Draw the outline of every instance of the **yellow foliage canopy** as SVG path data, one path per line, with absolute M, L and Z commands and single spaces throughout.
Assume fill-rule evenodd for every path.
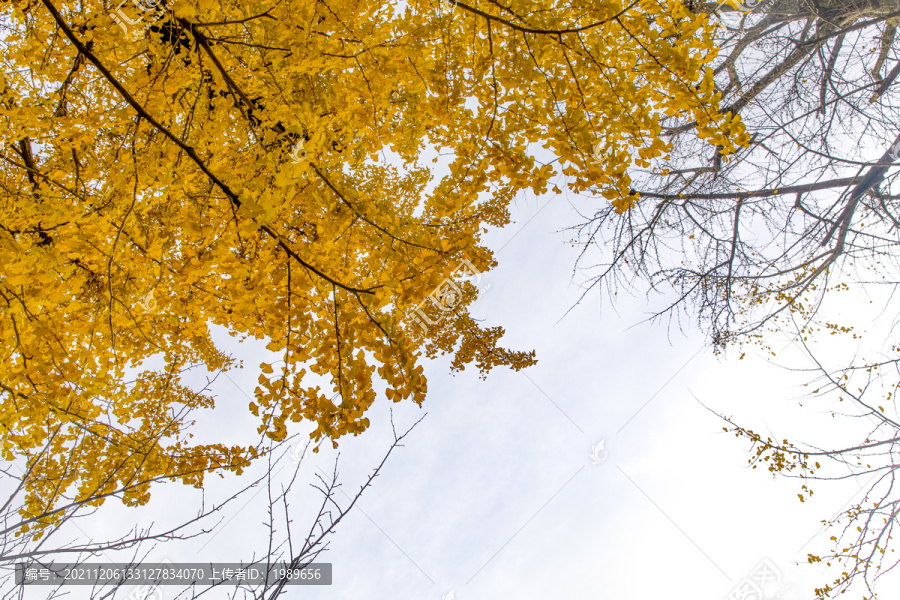
M 522 190 L 544 193 L 556 169 L 531 157 L 528 145 L 539 144 L 555 153 L 573 192 L 596 188 L 621 211 L 632 205 L 628 166 L 645 164 L 668 151 L 659 123 L 661 116 L 682 114 L 698 122 L 701 135 L 726 153 L 747 140 L 739 119 L 720 114 L 708 62 L 714 57 L 711 24 L 675 1 L 521 0 L 453 4 L 415 0 L 403 6 L 365 0 L 170 0 L 169 5 L 125 2 L 109 11 L 93 0 L 17 0 L 0 8 L 4 45 L 0 97 L 4 157 L 0 175 L 0 384 L 5 392 L 0 435 L 5 459 L 26 455 L 36 467 L 29 480 L 29 515 L 44 515 L 75 485 L 77 499 L 96 498 L 125 486 L 129 504 L 147 501 L 149 480 L 166 476 L 202 486 L 204 470 L 227 468 L 239 471 L 258 449 L 188 444 L 184 415 L 192 409 L 212 406 L 212 399 L 179 384 L 182 369 L 197 362 L 218 370 L 228 362 L 209 342 L 208 323 L 220 324 L 236 335 L 267 339 L 285 361 L 276 371 L 265 364 L 251 409 L 263 434 L 283 440 L 289 421 L 313 420 L 316 438 L 363 432 L 378 379 L 392 400 L 423 401 L 427 388 L 419 358 L 451 352 L 454 370 L 474 361 L 483 373 L 500 364 L 519 369 L 534 363 L 533 352 L 511 352 L 496 345 L 504 330 L 481 327 L 466 312 L 478 293 L 471 282 L 457 282 L 446 303 L 430 303 L 420 320 L 413 310 L 466 260 L 481 272 L 496 265 L 491 252 L 479 243 L 485 229 L 509 223 L 508 203 Z M 417 159 L 429 144 L 453 155 L 449 174 L 436 182 Z M 161 354 L 165 368 L 145 371 L 133 385 L 123 380 L 126 369 Z M 328 377 L 341 400 L 303 380 L 308 372 Z M 400 157 L 387 164 L 382 149 Z M 44 461 L 34 461 L 48 443 Z

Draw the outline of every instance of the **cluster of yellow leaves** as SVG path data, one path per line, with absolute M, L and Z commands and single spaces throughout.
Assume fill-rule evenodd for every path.
M 746 140 L 739 118 L 717 114 L 719 97 L 712 86 L 713 30 L 706 18 L 671 0 L 601 1 L 514 0 L 501 6 L 480 0 L 443 13 L 437 1 L 410 1 L 402 12 L 385 2 L 368 0 L 175 0 L 147 26 L 124 31 L 97 1 L 17 0 L 0 8 L 5 45 L 0 92 L 3 153 L 0 181 L 0 379 L 7 397 L 0 418 L 3 455 L 35 457 L 49 443 L 49 457 L 31 477 L 28 514 L 46 514 L 72 485 L 80 499 L 161 476 L 200 485 L 205 469 L 240 468 L 257 455 L 257 448 L 188 445 L 183 415 L 213 401 L 178 384 L 185 365 L 226 366 L 226 359 L 209 344 L 208 324 L 269 341 L 268 348 L 284 355 L 280 367 L 264 366 L 250 411 L 259 418 L 259 432 L 283 440 L 289 421 L 314 420 L 316 438 L 363 432 L 379 378 L 389 399 L 423 401 L 427 390 L 420 357 L 451 352 L 454 370 L 474 362 L 483 373 L 500 364 L 519 369 L 534 363 L 533 353 L 500 349 L 501 328 L 481 328 L 466 311 L 478 293 L 469 283 L 450 316 L 426 334 L 413 324 L 409 313 L 466 258 L 483 271 L 495 265 L 491 252 L 479 243 L 484 230 L 509 223 L 508 204 L 522 190 L 544 193 L 555 170 L 527 153 L 533 143 L 554 150 L 574 192 L 596 188 L 621 211 L 634 204 L 627 171 L 667 152 L 659 119 L 676 114 L 697 121 L 700 134 L 727 153 Z M 430 145 L 453 153 L 450 174 L 435 183 L 417 158 Z M 125 385 L 124 370 L 159 354 L 166 366 Z M 127 501 L 145 502 L 146 484 L 128 491 Z M 339 402 L 307 376 L 326 377 Z M 386 163 L 382 150 L 392 151 L 404 168 Z M 149 20 L 126 2 L 130 21 Z M 300 162 L 289 154 L 299 141 L 306 153 Z M 597 143 L 603 160 L 591 161 Z

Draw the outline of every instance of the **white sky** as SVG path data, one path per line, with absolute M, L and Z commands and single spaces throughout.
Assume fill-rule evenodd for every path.
M 713 357 L 696 331 L 686 337 L 661 325 L 641 324 L 648 306 L 645 296 L 621 297 L 617 315 L 594 294 L 560 323 L 556 323 L 580 293 L 570 282 L 575 252 L 556 231 L 578 218 L 564 196 L 519 200 L 513 225 L 489 235 L 500 266 L 481 281 L 492 285 L 475 304 L 473 315 L 506 328 L 506 347 L 537 350 L 538 365 L 521 373 L 498 369 L 482 382 L 472 370 L 450 377 L 447 358 L 425 364 L 430 389 L 422 410 L 410 402 L 393 406 L 398 431 L 428 412 L 337 531 L 321 560 L 333 563 L 333 586 L 290 588 L 283 598 L 439 600 L 453 590 L 456 600 L 554 597 L 574 600 L 665 597 L 722 599 L 766 557 L 782 571 L 781 599 L 812 599 L 812 588 L 832 580 L 804 562 L 806 553 L 825 550 L 828 535 L 815 538 L 821 522 L 843 508 L 859 489 L 854 482 L 817 484 L 811 502 L 798 502 L 799 481 L 774 479 L 765 469 L 748 469 L 746 443 L 722 432 L 722 423 L 693 397 L 757 430 L 791 438 L 814 432 L 832 440 L 847 424 L 790 400 L 803 395 L 804 376 L 788 373 L 748 354 L 743 361 Z M 210 537 L 156 549 L 147 560 L 239 562 L 264 548 L 265 491 L 242 509 L 243 499 L 224 515 L 230 522 Z M 198 422 L 203 438 L 245 443 L 257 425 L 245 409 L 265 351 L 261 342 L 229 346 L 248 368 L 217 381 L 218 409 Z M 362 437 L 341 439 L 339 470 L 344 490 L 352 496 L 392 442 L 387 400 L 380 398 L 370 412 L 371 428 Z M 166 522 L 194 507 L 199 494 L 178 484 L 158 487 L 148 508 L 137 511 L 105 506 L 104 519 L 80 526 L 99 538 L 135 520 Z M 330 472 L 336 452 L 324 446 L 322 452 L 303 463 L 293 509 L 295 529 L 308 529 L 320 497 L 306 487 L 316 468 Z M 206 499 L 215 499 L 234 482 L 210 477 Z M 605 439 L 608 460 L 592 465 L 591 447 Z M 883 578 L 885 598 L 898 586 Z M 165 588 L 165 598 L 173 598 L 175 588 Z M 283 481 L 287 468 L 274 476 Z

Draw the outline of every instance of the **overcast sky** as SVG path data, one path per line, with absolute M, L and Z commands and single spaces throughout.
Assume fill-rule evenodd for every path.
M 765 470 L 747 468 L 747 443 L 721 431 L 724 424 L 697 401 L 779 438 L 819 434 L 832 441 L 847 425 L 826 415 L 824 406 L 798 406 L 805 377 L 773 366 L 749 353 L 745 359 L 714 357 L 696 330 L 685 335 L 658 324 L 641 323 L 649 308 L 645 296 L 621 297 L 616 312 L 595 293 L 560 321 L 581 293 L 571 280 L 576 251 L 558 230 L 576 221 L 572 203 L 585 209 L 592 201 L 550 196 L 520 200 L 514 210 L 515 223 L 487 238 L 501 265 L 480 282 L 489 286 L 473 307 L 474 316 L 506 327 L 506 347 L 537 350 L 538 365 L 520 373 L 498 368 L 483 382 L 472 369 L 451 377 L 447 358 L 424 363 L 430 390 L 422 409 L 409 401 L 394 405 L 380 397 L 369 413 L 372 425 L 365 435 L 339 441 L 341 489 L 352 496 L 391 444 L 390 405 L 399 432 L 427 413 L 336 532 L 322 560 L 333 563 L 332 586 L 291 588 L 284 598 L 326 599 L 493 600 L 497 598 L 725 598 L 766 559 L 782 576 L 766 597 L 793 600 L 812 598 L 812 588 L 826 582 L 821 568 L 805 565 L 806 552 L 824 552 L 828 535 L 819 535 L 822 519 L 832 517 L 860 493 L 854 482 L 816 484 L 811 501 L 798 502 L 799 481 L 775 479 Z M 264 549 L 265 489 L 229 508 L 220 527 L 204 538 L 157 548 L 147 560 L 239 562 Z M 265 351 L 263 342 L 237 342 L 219 337 L 246 367 L 217 380 L 218 409 L 198 419 L 198 441 L 247 442 L 257 426 L 246 410 Z M 199 494 L 180 485 L 157 486 L 149 506 L 137 511 L 105 506 L 98 520 L 80 526 L 99 538 L 135 521 L 173 522 L 196 504 Z M 337 452 L 326 447 L 302 463 L 292 506 L 295 530 L 307 530 L 320 501 L 308 486 L 316 472 L 331 472 Z M 207 500 L 214 500 L 236 485 L 234 478 L 209 478 Z M 289 468 L 275 472 L 275 481 L 286 481 Z M 598 449 L 596 465 L 591 450 L 603 440 L 606 454 Z

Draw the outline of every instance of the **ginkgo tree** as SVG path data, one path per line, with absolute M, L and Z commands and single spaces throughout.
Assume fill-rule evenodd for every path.
M 603 205 L 575 228 L 584 249 L 581 260 L 587 288 L 604 289 L 612 299 L 638 282 L 665 294 L 652 315 L 682 326 L 689 317 L 707 334 L 717 353 L 736 348 L 739 359 L 758 347 L 766 358 L 785 364 L 780 352 L 791 345 L 802 352 L 801 370 L 812 393 L 805 399 L 840 423 L 825 440 L 799 441 L 792 432 L 763 435 L 730 416 L 725 429 L 750 443 L 753 468 L 764 465 L 775 475 L 800 478 L 799 496 L 804 502 L 823 481 L 853 479 L 864 493 L 826 523 L 834 530 L 821 537 L 827 548 L 810 552 L 803 558 L 832 568 L 828 580 L 810 591 L 820 598 L 835 597 L 854 588 L 874 599 L 878 580 L 900 564 L 892 541 L 900 502 L 895 485 L 900 439 L 900 411 L 896 401 L 900 382 L 900 348 L 893 333 L 899 308 L 894 294 L 880 294 L 881 290 L 896 290 L 900 268 L 900 101 L 899 2 L 895 0 L 851 0 L 695 3 L 693 9 L 719 23 L 719 56 L 710 63 L 725 112 L 740 113 L 752 142 L 730 158 L 708 145 L 693 119 L 678 114 L 664 123 L 662 135 L 673 145 L 668 155 L 631 170 L 640 199 L 625 215 Z M 880 310 L 866 310 L 874 297 Z M 878 321 L 879 312 L 894 323 Z
M 29 458 L 49 440 L 53 458 L 32 474 L 26 510 L 43 515 L 66 493 L 96 503 L 126 482 L 123 502 L 146 503 L 150 481 L 166 476 L 200 487 L 208 470 L 241 470 L 260 453 L 258 446 L 191 445 L 187 414 L 214 405 L 213 397 L 194 393 L 181 378 L 189 364 L 224 369 L 230 360 L 210 340 L 210 326 L 223 326 L 234 336 L 264 339 L 282 361 L 264 365 L 250 410 L 261 435 L 283 440 L 291 422 L 314 421 L 316 440 L 360 433 L 370 424 L 365 415 L 381 389 L 388 400 L 423 402 L 427 391 L 421 360 L 450 353 L 455 371 L 474 363 L 483 375 L 499 364 L 519 369 L 535 363 L 534 353 L 499 347 L 503 328 L 481 326 L 467 311 L 478 293 L 472 282 L 453 278 L 463 263 L 484 272 L 497 264 L 480 237 L 489 228 L 509 224 L 509 201 L 525 190 L 543 194 L 560 169 L 574 192 L 596 187 L 621 212 L 635 201 L 627 170 L 666 154 L 670 146 L 660 135 L 662 118 L 681 115 L 698 123 L 697 134 L 726 154 L 748 140 L 739 118 L 721 112 L 708 63 L 715 57 L 713 24 L 676 1 L 515 0 L 509 3 L 416 1 L 400 4 L 362 0 L 175 0 L 166 4 L 15 0 L 2 3 L 3 42 L 0 99 L 3 155 L 0 183 L 0 384 L 5 395 L 0 421 L 4 459 Z M 436 179 L 421 157 L 434 150 L 451 156 L 446 174 Z M 537 145 L 553 151 L 561 164 L 542 164 L 532 156 Z M 161 369 L 141 367 L 151 356 L 163 359 Z M 128 369 L 143 368 L 134 382 L 125 381 Z

